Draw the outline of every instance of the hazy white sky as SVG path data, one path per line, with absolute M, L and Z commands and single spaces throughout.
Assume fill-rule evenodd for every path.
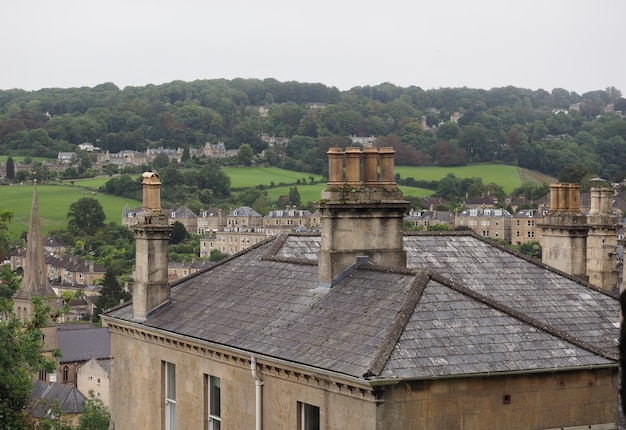
M 511 85 L 524 88 L 553 90 L 556 86 L 581 93 L 613 86 L 626 93 L 626 56 L 625 41 L 626 0 L 385 0 L 321 0 L 308 2 L 291 0 L 3 0 L 0 5 L 0 38 L 1 42 L 0 89 L 19 88 L 29 90 L 52 87 L 90 87 L 110 81 L 121 87 L 163 83 L 178 80 L 252 78 L 274 78 L 280 81 L 318 82 L 344 90 L 355 86 L 376 85 L 387 81 L 400 86 L 416 85 L 426 89 L 445 87 L 491 88 Z

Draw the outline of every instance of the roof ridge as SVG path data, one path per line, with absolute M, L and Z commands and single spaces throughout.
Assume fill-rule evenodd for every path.
M 170 288 L 175 286 L 190 279 L 194 278 L 208 271 L 218 267 L 240 256 L 267 244 L 268 243 L 276 239 L 279 236 L 270 236 L 262 241 L 225 258 L 205 268 L 191 274 L 185 277 L 179 279 L 169 284 Z M 272 247 L 276 246 L 272 243 Z
M 443 231 L 403 231 L 403 237 L 420 236 L 469 236 L 507 253 L 515 256 L 542 268 L 546 269 L 561 276 L 565 277 L 591 290 L 615 299 L 619 301 L 619 294 L 604 290 L 584 280 L 561 271 L 534 258 L 503 245 L 498 241 L 480 235 L 472 230 L 469 229 L 465 230 Z
M 609 351 L 599 348 L 550 325 L 546 324 L 494 299 L 479 293 L 437 273 L 428 271 L 430 278 L 458 292 L 474 299 L 529 325 L 579 347 L 609 360 L 619 360 L 619 356 Z
M 368 371 L 362 376 L 365 378 L 372 376 L 378 376 L 383 370 L 402 334 L 416 307 L 422 296 L 429 279 L 431 278 L 431 274 L 427 271 L 423 271 L 414 274 L 415 277 L 400 309 L 397 313 L 385 336 L 381 346 L 368 365 Z

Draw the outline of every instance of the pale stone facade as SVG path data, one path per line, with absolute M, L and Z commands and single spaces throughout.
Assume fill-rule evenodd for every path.
M 510 243 L 511 239 L 511 231 L 512 217 L 510 213 L 503 209 L 470 209 L 460 212 L 455 218 L 455 227 L 467 227 L 483 237 L 504 240 Z
M 378 386 L 320 372 L 314 369 L 256 358 L 263 385 L 263 427 L 278 430 L 292 430 L 297 427 L 298 402 L 319 406 L 321 429 L 363 430 L 466 429 L 543 429 L 560 428 L 566 423 L 606 424 L 595 429 L 614 429 L 617 410 L 617 368 L 612 368 L 583 371 L 534 373 L 410 381 Z M 204 381 L 205 374 L 221 378 L 221 428 L 255 428 L 255 382 L 250 371 L 251 357 L 235 351 L 191 339 L 155 333 L 137 324 L 116 324 L 110 325 L 113 345 L 112 355 L 116 357 L 112 389 L 118 401 L 113 404 L 115 429 L 164 429 L 164 362 L 176 363 L 176 401 L 177 429 L 206 428 L 207 404 Z M 141 398 L 144 410 L 137 409 L 139 403 L 122 400 Z
M 511 243 L 515 245 L 519 245 L 523 243 L 532 242 L 540 242 L 541 238 L 541 231 L 538 227 L 538 223 L 541 223 L 542 215 L 537 209 L 528 209 L 516 212 L 513 216 L 511 226 Z
M 78 368 L 76 384 L 78 390 L 87 397 L 89 397 L 90 390 L 96 398 L 101 400 L 105 406 L 110 407 L 110 378 L 111 360 L 97 360 L 93 358 Z

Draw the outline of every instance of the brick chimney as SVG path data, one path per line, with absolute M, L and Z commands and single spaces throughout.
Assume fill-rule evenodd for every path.
M 368 257 L 368 261 L 374 264 L 397 268 L 406 268 L 406 253 L 403 248 L 403 216 L 410 204 L 403 197 L 394 180 L 394 148 L 377 148 L 367 147 L 362 149 L 350 147 L 343 151 L 339 148 L 330 148 L 328 152 L 329 160 L 329 177 L 326 190 L 322 191 L 321 200 L 319 204 L 322 236 L 319 258 L 319 281 L 321 285 L 331 285 L 333 279 L 355 263 L 358 257 Z
M 136 273 L 133 291 L 133 318 L 137 321 L 144 321 L 153 312 L 170 301 L 170 288 L 168 284 L 168 245 L 171 229 L 167 217 L 163 212 L 160 206 L 160 189 L 161 183 L 158 174 L 153 172 L 145 172 L 143 176 L 143 204 L 142 209 L 137 215 L 137 223 L 131 227 L 135 231 L 136 254 Z

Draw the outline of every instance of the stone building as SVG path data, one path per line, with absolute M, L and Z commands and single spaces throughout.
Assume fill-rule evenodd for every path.
M 311 226 L 311 212 L 307 210 L 297 209 L 297 206 L 288 206 L 283 210 L 274 210 L 269 212 L 263 219 L 263 224 L 269 235 L 277 234 L 281 232 L 292 230 L 298 231 L 299 230 L 305 231 Z
M 46 277 L 52 282 L 59 283 L 63 285 L 70 285 L 85 286 L 94 285 L 104 277 L 106 270 L 100 265 L 94 262 L 86 261 L 79 257 L 67 255 L 44 255 L 44 268 Z M 12 270 L 25 269 L 27 254 L 27 250 L 12 253 L 10 257 L 11 265 Z
M 226 226 L 226 214 L 219 208 L 209 208 L 201 210 L 197 218 L 197 234 L 203 235 L 206 234 L 211 234 L 221 230 Z
M 115 365 L 112 369 L 112 417 L 116 429 L 323 429 L 508 429 L 615 428 L 618 417 L 618 299 L 605 291 L 486 241 L 472 231 L 402 234 L 402 217 L 408 205 L 393 181 L 393 149 L 329 149 L 329 183 L 320 201 L 321 235 L 285 234 L 273 237 L 172 285 L 167 284 L 167 221 L 158 206 L 158 176 L 144 176 L 144 207 L 135 226 L 137 273 L 133 302 L 108 311 L 102 318 L 109 328 Z
M 536 209 L 524 209 L 516 212 L 512 217 L 511 230 L 511 243 L 515 245 L 519 245 L 523 243 L 532 242 L 540 242 L 541 238 L 541 231 L 538 227 L 538 223 L 540 223 L 543 215 L 542 212 Z
M 430 226 L 441 225 L 445 225 L 452 229 L 455 227 L 455 214 L 449 211 L 425 210 L 417 210 L 411 209 L 408 214 L 408 215 L 403 218 L 414 227 L 421 226 L 425 231 Z
M 455 227 L 467 227 L 483 237 L 494 239 L 499 239 L 511 242 L 511 232 L 512 216 L 507 210 L 501 209 L 491 209 L 485 208 L 483 209 L 469 209 L 457 214 L 455 218 Z
M 110 407 L 110 380 L 112 359 L 100 359 L 92 358 L 77 369 L 76 379 L 76 386 L 79 391 L 87 397 L 91 391 L 95 397 L 101 400 L 105 406 Z

